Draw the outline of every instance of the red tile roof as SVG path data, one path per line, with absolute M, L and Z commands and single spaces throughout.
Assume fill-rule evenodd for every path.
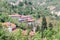
M 11 16 L 22 16 L 18 14 L 11 14 L 13 15 L 8 15 Z
M 34 20 L 30 15 L 24 16 L 25 15 L 14 14 L 12 15 L 8 15 L 11 16 L 18 16 L 22 19 L 27 19 L 28 22 L 33 22 Z
M 33 18 L 29 16 L 26 16 L 22 15 L 21 18 Z
M 21 18 L 26 18 L 27 16 L 22 15 Z
M 35 32 L 31 31 L 30 34 L 31 37 L 35 35 Z
M 33 20 L 35 19 L 29 19 L 26 21 L 31 22 L 35 21 Z
M 12 23 L 6 22 L 1 24 L 6 27 L 12 26 L 10 27 L 15 28 L 16 28 L 16 25 Z
M 22 33 L 23 35 L 27 35 L 27 30 L 23 30 Z

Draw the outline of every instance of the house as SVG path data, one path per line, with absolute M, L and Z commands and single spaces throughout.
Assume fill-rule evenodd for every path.
M 12 23 L 8 22 L 4 22 L 6 23 L 2 23 L 3 27 L 4 28 L 8 28 L 8 29 L 10 32 L 16 29 L 16 25 Z
M 20 19 L 21 15 L 17 14 L 8 15 L 13 18 L 11 19 Z
M 19 19 L 19 21 L 25 21 L 26 20 L 26 16 L 22 15 Z
M 25 15 L 13 14 L 8 16 L 12 17 L 12 19 L 18 19 L 19 22 L 33 22 L 34 21 L 32 17 L 30 15 L 26 15 L 25 17 Z
M 36 33 L 32 30 L 29 34 L 32 38 L 35 34 Z
M 34 19 L 29 19 L 26 21 L 30 22 L 34 22 Z
M 60 16 L 60 11 L 54 13 L 58 16 Z
M 33 17 L 27 16 L 22 15 L 19 20 L 20 21 L 29 21 L 27 20 L 32 18 Z
M 51 6 L 46 7 L 50 9 L 50 10 L 54 10 L 56 7 L 51 5 Z
M 33 19 L 29 19 L 27 20 L 28 24 L 32 24 L 35 20 Z

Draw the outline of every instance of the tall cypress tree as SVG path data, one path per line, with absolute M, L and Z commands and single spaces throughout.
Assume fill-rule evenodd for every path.
M 42 21 L 42 27 L 43 31 L 45 29 L 47 29 L 47 22 L 45 16 L 43 16 Z
M 42 36 L 41 36 L 43 39 L 44 35 L 43 33 L 45 29 L 47 29 L 47 24 L 45 16 L 43 16 L 42 19 L 42 28 L 41 26 Z

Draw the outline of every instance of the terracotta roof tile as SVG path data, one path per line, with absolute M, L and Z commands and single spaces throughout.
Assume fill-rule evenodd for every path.
M 8 15 L 11 16 L 22 16 L 18 14 L 11 14 L 13 15 Z
M 33 22 L 35 20 L 33 19 L 28 19 L 28 22 Z
M 21 18 L 26 18 L 27 16 L 22 15 Z
M 12 23 L 6 22 L 1 24 L 7 27 L 11 26 L 12 28 L 16 28 L 16 25 Z

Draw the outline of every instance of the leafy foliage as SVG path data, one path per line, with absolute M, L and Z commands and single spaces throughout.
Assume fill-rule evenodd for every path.
M 47 27 L 47 22 L 45 16 L 51 16 L 51 19 L 53 15 L 54 17 L 56 17 L 58 20 L 60 17 L 57 16 L 58 15 L 52 14 L 50 13 L 50 10 L 47 8 L 48 6 L 53 5 L 56 6 L 56 9 L 55 10 L 58 10 L 60 5 L 59 2 L 60 3 L 60 0 L 46 0 L 46 1 L 43 0 L 26 0 L 22 2 L 19 2 L 19 4 L 18 5 L 12 5 L 10 3 L 12 1 L 14 3 L 16 2 L 16 0 L 13 0 L 13 1 L 12 0 L 6 0 L 6 1 L 5 0 L 0 0 L 0 21 L 1 23 L 0 23 L 0 40 L 41 40 L 41 36 L 45 36 L 43 38 L 46 37 L 47 40 L 56 40 L 57 39 L 57 40 L 60 40 L 60 22 L 58 21 L 58 25 L 57 25 L 57 28 L 54 28 L 54 27 L 52 23 L 49 23 L 49 27 Z M 14 20 L 11 17 L 7 16 L 11 14 L 15 14 L 15 13 L 18 13 L 22 15 L 31 15 L 33 17 L 37 19 L 39 19 L 40 17 L 44 17 L 42 18 L 42 28 L 41 28 L 42 30 L 40 31 L 40 28 L 38 30 L 33 37 L 30 37 L 29 33 L 30 33 L 30 30 L 29 30 L 30 28 L 28 29 L 27 24 L 26 23 L 20 22 L 17 19 L 14 19 Z M 10 22 L 16 24 L 18 30 L 19 29 L 19 31 L 14 33 L 14 32 L 11 32 L 11 33 L 7 31 L 7 28 L 6 28 L 6 31 L 5 28 L 3 28 L 2 24 L 3 22 L 8 22 L 8 21 Z M 29 32 L 28 35 L 25 36 L 23 36 L 22 31 L 25 27 L 28 31 Z M 39 4 L 40 1 L 42 3 L 45 2 L 45 5 L 43 5 L 42 6 Z M 50 30 L 50 27 L 51 27 L 51 30 Z M 33 27 L 31 26 L 31 28 Z M 45 30 L 46 28 L 47 30 Z M 43 31 L 43 32 L 40 32 Z M 34 2 L 34 1 L 36 1 Z M 55 19 L 54 19 L 55 20 Z M 39 26 L 40 27 L 40 26 Z

